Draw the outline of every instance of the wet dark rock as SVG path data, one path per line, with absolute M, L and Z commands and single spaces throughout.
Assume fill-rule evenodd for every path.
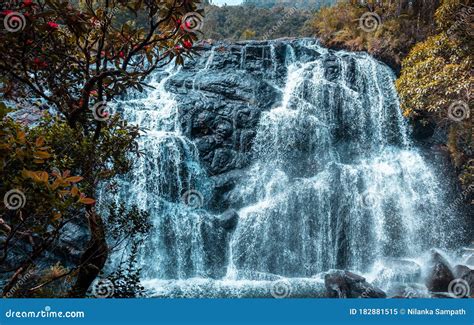
M 295 54 L 301 62 L 306 62 L 311 61 L 321 56 L 321 53 L 317 52 L 316 50 L 305 47 L 298 44 L 294 46 L 294 48 Z
M 215 151 L 213 159 L 210 168 L 211 174 L 219 174 L 230 170 L 235 168 L 234 162 L 235 154 L 236 152 L 230 149 L 224 148 L 220 148 Z
M 461 280 L 459 284 L 460 288 L 463 292 L 464 293 L 466 293 L 465 296 L 474 296 L 474 270 L 464 265 L 456 265 L 454 268 L 454 274 L 457 280 Z M 468 291 L 466 285 L 466 283 L 469 287 Z M 466 282 L 461 282 L 461 281 L 465 281 Z
M 330 81 L 339 78 L 341 73 L 340 63 L 332 50 L 327 53 L 321 53 L 314 49 L 303 45 L 300 40 L 285 40 L 239 42 L 234 44 L 222 43 L 214 44 L 213 48 L 204 45 L 199 48 L 201 56 L 187 62 L 179 74 L 174 75 L 167 81 L 166 88 L 175 95 L 179 113 L 179 122 L 184 134 L 194 142 L 199 152 L 201 162 L 209 176 L 218 176 L 237 170 L 244 170 L 249 167 L 253 154 L 253 145 L 259 123 L 263 113 L 281 104 L 283 88 L 286 80 L 288 64 L 294 60 L 301 62 L 310 62 L 321 58 L 326 76 Z M 229 193 L 233 186 L 222 186 L 214 188 L 215 197 L 210 200 L 216 202 L 223 200 L 220 204 L 210 204 L 216 207 L 223 204 L 213 212 L 222 213 L 227 207 L 227 203 L 233 200 Z M 292 176 L 305 177 L 300 171 L 317 168 L 307 157 L 295 156 Z M 358 92 L 355 76 L 354 58 L 348 55 L 342 59 L 348 62 L 348 68 L 344 71 L 352 82 L 346 86 Z M 302 148 L 311 141 L 295 134 L 298 139 L 297 147 L 287 154 L 293 155 L 299 152 L 310 152 L 311 148 Z M 348 129 L 350 134 L 340 136 L 353 136 L 350 127 L 344 125 L 341 129 Z M 305 121 L 309 128 L 316 127 L 309 121 Z
M 207 222 L 202 224 L 203 247 L 205 251 L 204 258 L 205 272 L 204 276 L 215 279 L 222 278 L 225 274 L 229 256 L 226 248 L 229 240 L 228 232 L 224 228 L 215 226 L 215 222 Z M 173 266 L 170 264 L 170 270 L 174 270 Z M 186 276 L 188 277 L 192 277 L 192 272 Z M 193 272 L 192 268 L 190 271 Z
M 431 250 L 431 257 L 428 263 L 428 270 L 427 277 L 425 281 L 426 286 L 430 292 L 447 292 L 450 282 L 454 280 L 454 275 L 452 271 L 451 267 L 449 263 L 440 253 L 435 250 Z
M 47 250 L 35 261 L 36 269 L 40 272 L 45 269 L 49 269 L 53 265 L 58 263 L 65 268 L 73 268 L 79 264 L 83 251 L 85 251 L 89 238 L 88 229 L 85 224 L 85 221 L 79 218 L 75 218 L 64 226 L 63 231 L 59 237 L 52 243 L 51 248 Z M 7 281 L 13 274 L 12 270 L 16 270 L 32 252 L 29 238 L 24 237 L 20 237 L 20 240 L 10 241 L 9 246 L 8 254 L 5 260 L 0 265 L 0 281 Z M 0 235 L 0 245 L 5 243 L 6 237 Z M 32 235 L 33 240 L 40 240 L 34 235 Z M 16 296 L 21 294 L 17 292 Z M 0 258 L 4 258 L 1 254 Z
M 342 270 L 333 270 L 326 273 L 324 278 L 327 296 L 331 298 L 385 298 L 386 296 L 385 292 L 367 282 L 365 278 L 351 272 Z
M 453 273 L 456 278 L 460 278 L 467 273 L 471 271 L 472 270 L 468 267 L 464 265 L 456 265 L 453 270 Z
M 231 209 L 222 214 L 218 219 L 219 226 L 220 226 L 225 229 L 225 230 L 230 231 L 234 230 L 238 223 L 239 216 L 237 212 L 235 210 Z
M 240 206 L 238 202 L 232 195 L 232 191 L 235 187 L 239 179 L 245 177 L 245 171 L 237 169 L 223 174 L 217 175 L 212 177 L 214 184 L 214 195 L 212 199 L 211 208 L 218 213 L 224 211 L 230 207 L 230 206 L 239 208 Z
M 436 127 L 435 123 L 418 120 L 413 121 L 413 137 L 417 140 L 422 140 L 427 139 L 433 136 L 435 132 Z

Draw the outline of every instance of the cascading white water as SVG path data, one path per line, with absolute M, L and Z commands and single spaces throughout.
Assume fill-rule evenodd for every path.
M 119 181 L 119 191 L 111 197 L 118 204 L 124 200 L 129 206 L 136 205 L 141 209 L 150 213 L 153 225 L 152 233 L 142 255 L 145 276 L 153 278 L 187 278 L 193 276 L 206 276 L 203 255 L 202 224 L 206 222 L 207 213 L 200 208 L 204 205 L 204 195 L 209 187 L 205 172 L 200 165 L 198 152 L 192 142 L 180 133 L 178 118 L 178 108 L 172 95 L 165 90 L 165 84 L 172 75 L 180 72 L 170 66 L 165 76 L 157 76 L 150 84 L 154 89 L 144 96 L 138 95 L 134 98 L 129 98 L 116 104 L 116 109 L 122 113 L 129 123 L 136 124 L 145 129 L 138 142 L 142 156 L 135 160 L 133 171 Z
M 282 105 L 264 114 L 261 118 L 254 146 L 256 161 L 250 173 L 249 181 L 242 183 L 239 189 L 246 206 L 240 212 L 240 221 L 231 241 L 233 261 L 237 268 L 293 276 L 306 276 L 333 268 L 346 268 L 365 272 L 377 260 L 389 257 L 416 257 L 431 246 L 446 247 L 451 236 L 449 217 L 442 217 L 444 197 L 438 180 L 418 152 L 410 145 L 393 84 L 393 75 L 389 69 L 365 54 L 354 58 L 355 74 L 349 77 L 347 63 L 342 57 L 349 54 L 338 53 L 337 66 L 341 71 L 337 79 L 327 80 L 321 60 L 302 64 L 298 62 L 290 65 Z
M 172 296 L 183 289 L 185 279 L 200 278 L 196 283 L 207 288 L 196 290 L 190 296 L 199 296 L 206 290 L 214 291 L 214 296 L 224 296 L 238 287 L 236 295 L 257 295 L 248 287 L 257 286 L 254 280 L 269 281 L 280 277 L 307 278 L 333 268 L 349 269 L 359 272 L 368 272 L 372 266 L 392 257 L 415 258 L 431 247 L 449 248 L 459 229 L 453 225 L 455 216 L 443 213 L 445 194 L 433 170 L 410 141 L 406 124 L 400 110 L 392 71 L 366 54 L 332 53 L 312 42 L 302 42 L 301 46 L 318 52 L 319 57 L 299 62 L 291 45 L 286 45 L 284 64 L 286 74 L 281 103 L 261 116 L 253 146 L 253 158 L 247 176 L 239 181 L 232 194 L 242 201 L 237 228 L 229 235 L 215 225 L 215 218 L 207 209 L 205 199 L 212 196 L 213 184 L 200 162 L 199 154 L 193 142 L 181 132 L 180 114 L 176 100 L 165 88 L 169 79 L 180 74 L 180 69 L 168 69 L 168 77 L 157 76 L 153 92 L 119 102 L 118 107 L 128 121 L 149 129 L 139 141 L 144 154 L 136 162 L 132 173 L 120 180 L 119 192 L 111 199 L 137 205 L 151 214 L 154 228 L 142 254 L 143 270 L 149 286 L 167 288 L 163 295 Z M 213 49 L 204 60 L 202 69 L 193 76 L 191 88 L 194 92 L 200 77 L 212 72 L 213 59 L 220 54 Z M 270 47 L 271 79 L 278 74 L 275 49 Z M 241 70 L 246 68 L 247 47 L 243 46 L 237 63 Z M 217 277 L 215 269 L 223 264 L 225 271 Z

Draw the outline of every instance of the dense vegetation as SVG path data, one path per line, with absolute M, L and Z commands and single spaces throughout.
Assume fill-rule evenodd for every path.
M 366 51 L 389 64 L 401 75 L 397 83 L 404 115 L 413 119 L 416 123 L 446 132 L 445 146 L 459 175 L 461 183 L 466 190 L 472 184 L 474 172 L 473 159 L 473 134 L 471 113 L 473 80 L 471 68 L 473 61 L 472 25 L 474 14 L 471 0 L 418 1 L 398 0 L 400 1 L 387 0 L 359 2 L 361 1 L 342 1 L 333 7 L 321 9 L 312 20 L 306 24 L 305 29 L 316 35 L 328 47 L 342 48 L 355 51 Z
M 414 2 L 402 0 L 398 1 L 385 1 L 376 2 L 373 6 L 343 1 L 333 7 L 325 8 L 318 12 L 312 20 L 307 23 L 306 28 L 319 37 L 324 44 L 330 47 L 339 47 L 355 51 L 366 51 L 379 58 L 391 64 L 392 67 L 398 67 L 412 46 L 424 39 L 436 29 L 433 20 L 433 16 L 437 6 L 436 1 L 426 1 Z M 369 29 L 363 28 L 365 24 Z M 366 16 L 362 16 L 366 13 L 370 13 Z M 365 20 L 360 19 L 367 16 Z
M 437 28 L 436 33 L 414 47 L 403 61 L 401 77 L 397 82 L 403 109 L 405 115 L 414 118 L 421 118 L 448 130 L 448 148 L 455 166 L 459 172 L 461 183 L 467 188 L 474 184 L 473 121 L 470 109 L 474 98 L 474 77 L 471 72 L 474 61 L 474 53 L 472 23 L 474 19 L 474 7 L 468 7 L 469 1 L 457 0 L 444 0 L 436 12 L 435 17 Z
M 315 10 L 328 5 L 334 4 L 337 0 L 244 0 L 243 3 L 245 5 L 253 5 L 259 7 L 269 8 L 277 6 L 289 6 L 297 8 L 305 8 Z
M 288 7 L 278 6 L 269 8 L 257 7 L 252 5 L 244 6 L 226 6 L 220 7 L 211 5 L 205 7 L 206 16 L 202 32 L 205 39 L 223 40 L 224 39 L 233 41 L 237 40 L 258 39 L 274 39 L 282 37 L 295 37 L 300 36 L 300 31 L 306 21 L 312 17 L 311 11 L 304 9 L 296 9 L 293 7 Z
M 148 231 L 147 215 L 135 208 L 109 207 L 109 213 L 95 210 L 95 199 L 99 186 L 107 186 L 113 191 L 112 177 L 129 171 L 133 154 L 139 154 L 135 140 L 139 135 L 139 128 L 129 125 L 108 109 L 108 102 L 129 89 L 143 90 L 147 76 L 159 67 L 168 64 L 175 58 L 178 64 L 191 54 L 199 22 L 187 14 L 198 11 L 196 6 L 199 1 L 84 0 L 71 3 L 62 0 L 20 1 L 1 2 L 0 10 L 4 23 L 0 33 L 0 84 L 1 88 L 0 117 L 0 192 L 4 202 L 0 211 L 0 275 L 4 283 L 2 297 L 55 296 L 84 297 L 93 282 L 102 271 L 109 255 L 124 242 L 129 242 L 129 259 L 109 276 L 121 284 L 116 293 L 120 296 L 134 296 L 139 289 L 135 258 L 137 246 Z M 88 231 L 80 258 L 76 265 L 63 266 L 47 258 L 52 254 L 72 254 L 63 240 L 74 231 L 73 225 Z M 139 27 L 135 22 L 135 17 L 141 17 Z

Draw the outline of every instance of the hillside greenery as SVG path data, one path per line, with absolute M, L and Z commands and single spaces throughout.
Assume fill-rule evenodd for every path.
M 402 106 L 405 116 L 422 119 L 435 124 L 447 130 L 448 134 L 447 147 L 450 153 L 454 164 L 459 173 L 462 184 L 467 188 L 474 183 L 473 122 L 471 109 L 474 97 L 474 77 L 471 72 L 474 61 L 474 48 L 472 27 L 474 8 L 468 6 L 468 1 L 458 0 L 444 0 L 436 12 L 435 17 L 437 32 L 412 48 L 408 56 L 403 60 L 401 75 L 397 82 L 397 86 L 401 99 Z
M 289 7 L 302 8 L 314 10 L 320 9 L 322 7 L 331 5 L 337 2 L 334 0 L 244 0 L 243 3 L 245 5 L 252 5 L 257 7 L 270 8 L 277 6 L 284 7 Z
M 474 18 L 474 11 L 470 0 L 417 1 L 393 0 L 367 1 L 362 3 L 356 0 L 338 2 L 335 6 L 324 8 L 317 12 L 314 17 L 305 24 L 302 34 L 308 33 L 313 34 L 320 39 L 323 45 L 333 48 L 339 48 L 355 51 L 365 51 L 387 63 L 400 75 L 397 85 L 404 114 L 415 122 L 435 129 L 442 130 L 447 134 L 444 145 L 450 155 L 464 189 L 472 188 L 473 183 L 474 166 L 472 115 L 471 111 L 473 84 L 472 70 L 473 58 L 472 25 Z M 364 25 L 363 15 L 374 18 Z
M 228 40 L 232 41 L 252 39 L 260 40 L 267 39 L 275 39 L 283 37 L 297 37 L 301 35 L 301 30 L 304 25 L 313 15 L 311 11 L 306 9 L 297 9 L 293 7 L 286 7 L 278 6 L 269 8 L 257 7 L 252 5 L 240 6 L 224 6 L 222 7 L 210 5 L 204 7 L 205 17 L 202 33 L 203 39 L 224 40 Z

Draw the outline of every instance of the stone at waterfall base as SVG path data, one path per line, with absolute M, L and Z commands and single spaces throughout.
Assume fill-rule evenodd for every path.
M 431 256 L 430 260 L 428 264 L 428 276 L 426 277 L 425 284 L 430 292 L 448 292 L 449 285 L 455 278 L 449 263 L 439 252 L 435 250 L 431 250 Z
M 327 272 L 324 278 L 324 280 L 328 298 L 386 298 L 387 296 L 385 292 L 367 282 L 365 278 L 351 272 L 343 270 L 332 270 Z

